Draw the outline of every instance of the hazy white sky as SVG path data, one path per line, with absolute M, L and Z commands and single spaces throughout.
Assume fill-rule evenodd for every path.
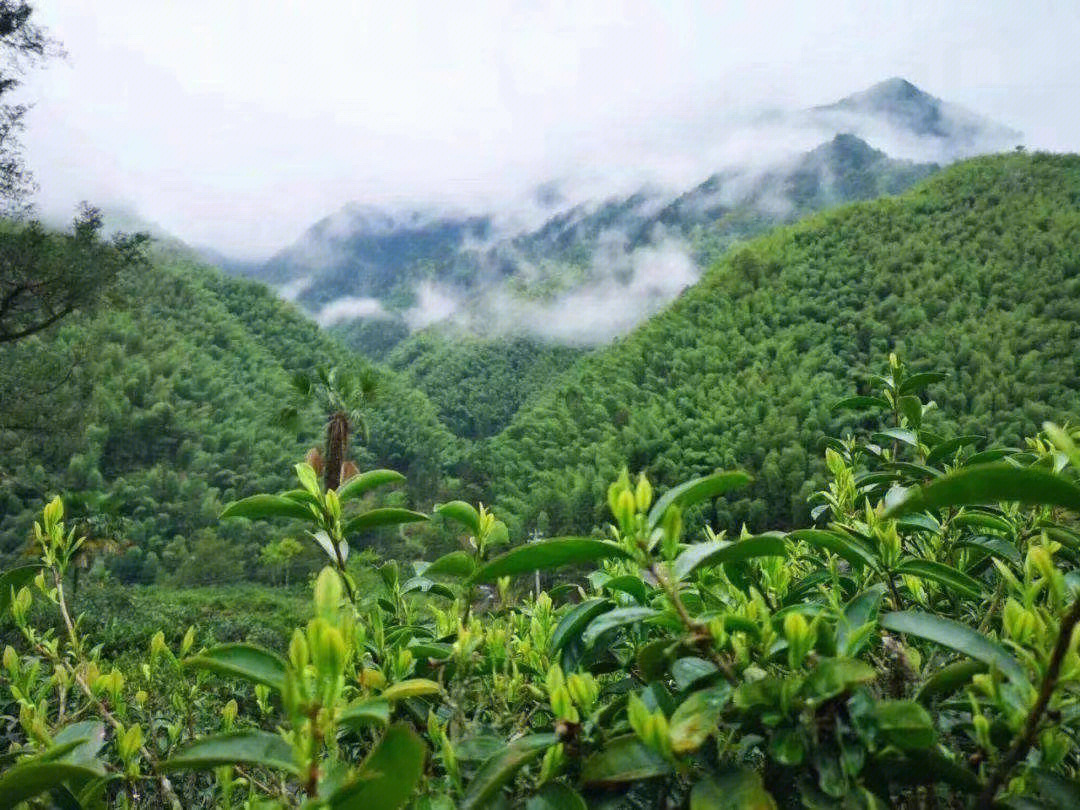
M 377 204 L 496 204 L 547 178 L 586 174 L 604 177 L 647 175 L 687 183 L 701 178 L 713 138 L 735 111 L 827 103 L 890 76 L 903 76 L 927 91 L 1023 131 L 1027 145 L 1061 151 L 1080 150 L 1080 1 L 881 2 L 643 2 L 485 2 L 430 0 L 38 0 L 39 16 L 70 54 L 31 79 L 24 95 L 35 102 L 27 135 L 28 157 L 42 187 L 39 203 L 44 215 L 70 217 L 78 200 L 129 208 L 187 241 L 246 257 L 262 257 L 293 241 L 308 225 L 349 201 Z

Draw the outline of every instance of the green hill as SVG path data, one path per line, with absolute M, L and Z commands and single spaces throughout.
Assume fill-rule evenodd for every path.
M 776 527 L 806 521 L 806 498 L 819 480 L 823 437 L 859 416 L 833 416 L 829 405 L 849 391 L 851 369 L 879 370 L 887 351 L 896 350 L 912 364 L 947 369 L 951 377 L 931 389 L 942 410 L 928 417 L 932 426 L 962 414 L 949 428 L 989 435 L 996 443 L 1015 444 L 1049 418 L 1061 422 L 1080 413 L 1080 157 L 1014 154 L 977 159 L 955 166 L 900 197 L 845 206 L 767 235 L 724 257 L 665 312 L 610 347 L 587 356 L 552 389 L 533 400 L 485 450 L 483 464 L 494 501 L 523 528 L 557 532 L 587 529 L 601 521 L 606 484 L 622 465 L 645 471 L 662 487 L 719 467 L 745 467 L 757 478 L 746 496 L 715 515 L 720 524 Z
M 5 413 L 0 426 L 0 559 L 19 554 L 26 541 L 32 518 L 48 494 L 61 492 L 76 517 L 95 515 L 84 528 L 93 536 L 130 541 L 134 546 L 113 561 L 114 572 L 127 581 L 150 581 L 163 567 L 173 574 L 188 565 L 191 581 L 210 581 L 222 575 L 251 576 L 257 569 L 258 548 L 269 538 L 263 528 L 218 522 L 223 503 L 257 492 L 291 487 L 293 465 L 320 439 L 320 415 L 310 412 L 303 435 L 290 435 L 273 424 L 273 417 L 288 398 L 290 373 L 320 364 L 356 365 L 362 361 L 261 284 L 233 279 L 190 259 L 179 249 L 158 247 L 151 267 L 120 282 L 110 305 L 95 315 L 71 319 L 46 338 L 8 346 L 0 353 L 0 370 L 5 378 Z M 413 498 L 429 503 L 440 495 L 438 484 L 458 452 L 457 440 L 442 426 L 430 401 L 398 375 L 383 369 L 380 401 L 371 415 L 371 444 L 354 450 L 360 462 L 392 467 L 409 475 Z

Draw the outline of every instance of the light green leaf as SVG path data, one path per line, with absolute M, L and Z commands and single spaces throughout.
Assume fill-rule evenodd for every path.
M 254 683 L 266 685 L 280 691 L 284 680 L 286 665 L 284 660 L 276 654 L 256 646 L 243 643 L 234 643 L 215 647 L 184 661 L 185 666 L 209 670 L 222 675 L 239 677 Z
M 224 765 L 240 764 L 266 767 L 295 774 L 299 771 L 293 761 L 291 746 L 278 735 L 262 731 L 245 731 L 218 735 L 202 738 L 159 765 L 163 771 L 192 770 L 205 770 Z
M 386 700 L 392 701 L 434 694 L 438 694 L 441 690 L 439 684 L 428 679 L 418 678 L 401 681 L 388 687 L 381 693 L 380 697 Z
M 298 478 L 303 488 L 316 497 L 321 497 L 322 493 L 322 489 L 317 476 L 313 468 L 304 461 L 295 465 L 295 470 Z
M 615 544 L 590 538 L 568 537 L 521 545 L 497 557 L 479 569 L 470 580 L 474 582 L 491 582 L 503 576 L 524 574 L 539 570 L 546 570 L 563 566 L 606 559 L 629 558 L 628 552 Z
M 718 686 L 696 692 L 680 704 L 671 717 L 669 727 L 672 750 L 677 754 L 684 754 L 698 749 L 717 728 L 721 713 L 731 696 L 731 686 L 725 683 Z
M 917 611 L 904 611 L 884 614 L 879 621 L 882 627 L 893 632 L 909 634 L 935 642 L 996 668 L 1012 681 L 1019 684 L 1028 684 L 1028 675 L 1017 661 L 1001 646 L 972 628 L 947 618 Z
M 459 810 L 477 810 L 489 804 L 497 795 L 500 789 L 511 780 L 520 769 L 543 753 L 547 748 L 558 743 L 558 735 L 548 733 L 529 735 L 513 741 L 496 753 L 483 764 L 467 787 Z
M 650 530 L 658 526 L 669 506 L 676 505 L 684 509 L 704 500 L 710 500 L 739 487 L 746 485 L 752 478 L 741 470 L 715 473 L 688 481 L 669 490 L 655 502 L 647 517 Z
M 0 616 L 7 616 L 13 592 L 17 592 L 23 587 L 29 585 L 42 569 L 42 565 L 36 563 L 8 569 L 0 576 Z

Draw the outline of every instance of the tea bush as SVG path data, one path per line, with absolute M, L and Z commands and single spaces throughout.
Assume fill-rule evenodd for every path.
M 227 520 L 284 519 L 302 522 L 329 562 L 314 582 L 311 617 L 279 651 L 245 642 L 210 643 L 198 629 L 160 628 L 139 660 L 116 667 L 71 609 L 65 587 L 81 539 L 65 525 L 63 503 L 51 501 L 33 530 L 40 562 L 7 571 L 0 581 L 0 607 L 19 631 L 3 654 L 1 807 L 167 807 L 450 808 L 717 807 L 1080 807 L 1077 736 L 1080 726 L 1080 536 L 1074 516 L 1080 512 L 1080 433 L 1050 425 L 1023 447 L 983 447 L 979 436 L 940 437 L 926 427 L 924 390 L 942 375 L 908 372 L 894 356 L 870 395 L 843 399 L 836 408 L 866 411 L 867 434 L 830 442 L 824 454 L 830 483 L 812 498 L 814 527 L 785 532 L 686 535 L 691 511 L 748 483 L 743 472 L 715 472 L 657 494 L 646 477 L 623 473 L 607 490 L 611 523 L 593 536 L 543 539 L 508 548 L 507 526 L 487 509 L 456 501 L 435 507 L 440 519 L 461 525 L 460 548 L 432 561 L 384 562 L 375 578 L 357 579 L 348 544 L 369 529 L 427 519 L 405 507 L 369 507 L 374 489 L 401 482 L 393 471 L 371 470 L 326 491 L 311 467 L 298 465 L 299 489 L 237 501 L 225 510 Z M 541 590 L 539 574 L 561 576 Z

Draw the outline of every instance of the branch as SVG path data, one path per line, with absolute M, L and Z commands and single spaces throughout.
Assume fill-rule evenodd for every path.
M 976 806 L 983 808 L 992 807 L 998 791 L 1005 782 L 1013 768 L 1025 758 L 1032 745 L 1039 730 L 1039 725 L 1053 695 L 1057 682 L 1063 660 L 1069 648 L 1074 628 L 1080 620 L 1080 599 L 1077 599 L 1062 621 L 1048 667 L 1043 679 L 1037 699 L 1028 716 L 1024 728 L 980 795 Z

